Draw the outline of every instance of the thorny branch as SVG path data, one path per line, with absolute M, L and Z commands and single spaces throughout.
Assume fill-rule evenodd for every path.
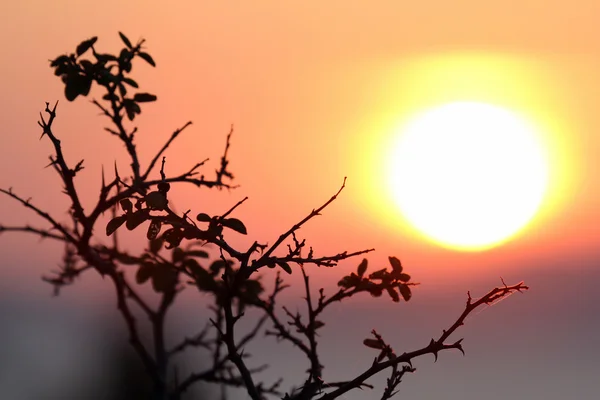
M 412 359 L 427 354 L 437 355 L 442 350 L 457 349 L 463 352 L 462 339 L 450 344 L 444 343 L 463 323 L 472 311 L 485 304 L 489 305 L 515 292 L 529 289 L 522 283 L 496 288 L 474 302 L 469 293 L 465 309 L 456 321 L 436 339 L 421 349 L 397 355 L 376 331 L 363 344 L 380 351 L 371 366 L 358 376 L 346 381 L 325 383 L 318 348 L 319 331 L 325 324 L 321 317 L 329 305 L 363 293 L 376 297 L 386 293 L 396 302 L 411 299 L 411 287 L 415 286 L 397 258 L 389 257 L 392 269 L 383 268 L 367 275 L 367 259 L 361 262 L 356 272 L 342 278 L 339 289 L 328 297 L 322 287 L 316 297 L 311 291 L 308 265 L 331 267 L 346 259 L 371 252 L 372 248 L 350 252 L 344 251 L 331 255 L 315 256 L 312 248 L 296 236 L 300 228 L 317 216 L 337 198 L 345 187 L 347 178 L 334 195 L 282 234 L 270 245 L 255 241 L 244 251 L 234 248 L 223 236 L 224 229 L 247 235 L 246 225 L 232 215 L 248 198 L 244 198 L 220 215 L 197 214 L 197 223 L 189 216 L 191 209 L 180 215 L 169 206 L 168 192 L 174 183 L 188 183 L 207 188 L 233 188 L 228 156 L 234 125 L 227 134 L 224 151 L 213 180 L 199 173 L 209 159 L 198 162 L 181 175 L 167 176 L 165 172 L 165 155 L 171 145 L 192 122 L 188 122 L 174 131 L 151 159 L 143 174 L 136 146 L 137 127 L 127 128 L 126 118 L 131 122 L 142 112 L 140 104 L 155 101 L 157 96 L 147 93 L 129 93 L 140 86 L 130 76 L 133 59 L 140 59 L 155 67 L 154 59 L 145 51 L 143 39 L 134 44 L 124 34 L 118 33 L 125 46 L 117 55 L 97 53 L 95 37 L 80 43 L 75 53 L 58 56 L 50 65 L 65 84 L 65 97 L 70 101 L 88 94 L 93 83 L 105 91 L 102 100 L 91 101 L 113 125 L 104 129 L 122 142 L 130 159 L 131 176 L 121 178 L 115 161 L 113 179 L 107 182 L 103 168 L 98 200 L 87 215 L 80 200 L 74 178 L 83 168 L 83 159 L 70 168 L 58 139 L 53 130 L 58 102 L 51 108 L 48 102 L 38 123 L 42 130 L 41 138 L 48 136 L 54 150 L 49 164 L 60 176 L 65 194 L 71 201 L 69 212 L 72 226 L 60 222 L 9 188 L 0 191 L 34 212 L 51 226 L 47 229 L 28 226 L 0 226 L 0 232 L 23 232 L 64 242 L 65 251 L 60 270 L 51 277 L 42 277 L 56 289 L 70 284 L 85 271 L 93 269 L 110 280 L 115 288 L 117 308 L 124 320 L 130 343 L 140 358 L 154 387 L 156 398 L 176 400 L 196 382 L 208 382 L 230 387 L 244 387 L 253 400 L 263 400 L 267 395 L 296 400 L 332 400 L 353 389 L 373 387 L 365 381 L 385 369 L 391 372 L 381 398 L 386 400 L 392 397 L 405 374 L 414 371 Z M 287 393 L 280 388 L 281 379 L 268 386 L 255 377 L 267 365 L 249 366 L 250 355 L 246 350 L 259 334 L 290 342 L 308 359 L 309 367 L 300 387 Z M 214 318 L 199 333 L 168 347 L 167 316 L 179 293 L 189 285 L 212 297 L 208 308 L 214 312 Z M 266 294 L 260 275 L 254 273 L 264 268 L 279 268 L 289 274 L 294 273 L 290 263 L 299 266 L 304 285 L 306 313 L 292 313 L 288 307 L 277 307 L 277 296 L 288 287 L 277 270 L 272 290 Z M 206 352 L 211 365 L 203 371 L 192 373 L 181 381 L 168 379 L 174 358 L 191 348 L 196 348 Z M 119 249 L 117 230 L 122 224 L 129 230 L 135 230 L 145 222 L 149 223 L 147 235 L 150 244 L 141 255 L 133 255 Z M 109 210 L 112 218 L 105 228 L 108 236 L 112 235 L 110 246 L 94 241 L 100 217 Z M 261 314 L 250 330 L 243 334 L 238 333 L 237 324 L 249 306 Z M 150 282 L 159 300 L 155 308 L 142 297 L 138 286 Z M 136 311 L 150 321 L 152 344 L 143 342 Z M 210 256 L 201 246 L 214 244 L 220 253 L 208 268 L 203 265 Z M 162 157 L 160 177 L 152 180 L 151 175 Z M 287 245 L 287 255 L 274 255 L 283 245 Z M 91 48 L 93 59 L 83 58 Z M 131 274 L 135 274 L 136 285 L 130 281 Z

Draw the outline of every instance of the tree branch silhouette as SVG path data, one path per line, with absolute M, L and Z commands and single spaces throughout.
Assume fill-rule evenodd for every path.
M 132 125 L 146 103 L 157 101 L 156 95 L 139 91 L 139 85 L 130 75 L 134 64 L 141 60 L 154 67 L 156 63 L 144 47 L 144 39 L 134 44 L 119 31 L 124 47 L 116 54 L 98 53 L 96 36 L 81 42 L 72 53 L 61 55 L 50 61 L 50 66 L 65 85 L 65 97 L 69 102 L 89 95 L 92 87 L 102 91 L 102 98 L 90 101 L 110 123 L 104 130 L 123 144 L 131 169 L 130 175 L 121 177 L 115 161 L 113 179 L 108 181 L 103 167 L 98 201 L 86 213 L 74 178 L 84 169 L 83 159 L 73 166 L 68 164 L 59 139 L 53 130 L 58 104 L 47 103 L 38 123 L 42 131 L 41 138 L 48 137 L 52 146 L 50 165 L 61 179 L 64 194 L 69 200 L 69 223 L 61 222 L 9 188 L 0 192 L 32 211 L 48 224 L 50 228 L 0 225 L 0 232 L 25 233 L 62 242 L 65 248 L 60 270 L 42 278 L 53 286 L 55 294 L 85 272 L 94 271 L 107 279 L 115 289 L 116 307 L 124 322 L 129 340 L 152 383 L 155 399 L 177 400 L 196 383 L 204 382 L 245 389 L 252 400 L 276 396 L 287 400 L 335 399 L 354 389 L 373 388 L 368 379 L 385 370 L 390 374 L 380 399 L 387 400 L 393 396 L 406 373 L 413 373 L 412 359 L 432 353 L 437 361 L 438 352 L 454 349 L 464 352 L 461 339 L 451 343 L 445 343 L 476 308 L 528 289 L 522 282 L 493 289 L 476 301 L 469 294 L 464 311 L 449 328 L 425 347 L 398 355 L 376 330 L 363 344 L 379 352 L 371 364 L 359 375 L 344 381 L 327 383 L 323 378 L 324 367 L 319 350 L 319 330 L 325 326 L 324 311 L 333 304 L 364 294 L 379 298 L 385 293 L 395 303 L 408 302 L 416 285 L 398 258 L 389 256 L 389 265 L 368 273 L 368 260 L 363 258 L 357 269 L 339 280 L 337 289 L 328 295 L 323 287 L 314 292 L 309 275 L 309 267 L 335 267 L 339 262 L 372 252 L 373 248 L 351 251 L 343 250 L 333 254 L 315 255 L 311 246 L 296 236 L 299 229 L 319 215 L 336 200 L 346 186 L 346 178 L 331 197 L 278 236 L 272 244 L 256 239 L 245 249 L 236 248 L 229 239 L 233 235 L 248 235 L 247 226 L 234 216 L 247 197 L 228 207 L 218 216 L 200 212 L 193 218 L 190 210 L 180 214 L 174 211 L 169 198 L 172 185 L 187 184 L 210 189 L 235 189 L 228 156 L 233 130 L 231 126 L 213 179 L 206 178 L 200 171 L 209 162 L 208 157 L 177 176 L 165 173 L 166 157 L 171 145 L 193 122 L 188 122 L 174 131 L 144 167 L 136 150 L 138 128 Z M 305 376 L 292 379 L 299 385 L 282 390 L 283 378 L 268 385 L 256 376 L 268 366 L 255 362 L 246 350 L 259 335 L 291 343 L 309 365 Z M 207 308 L 213 314 L 201 331 L 170 345 L 167 318 L 180 293 L 191 288 L 202 294 Z M 282 271 L 288 274 L 301 273 L 306 308 L 295 313 L 277 303 L 279 294 L 289 287 L 282 277 Z M 192 349 L 203 351 L 207 367 L 180 380 L 176 372 L 176 357 Z M 143 226 L 146 230 L 147 247 L 138 255 L 120 248 L 119 230 L 139 231 Z M 248 330 L 242 331 L 238 323 L 249 309 L 260 314 Z M 150 324 L 150 342 L 145 342 L 138 321 L 144 317 Z M 151 285 L 155 302 L 151 302 L 142 296 L 142 286 Z M 108 212 L 111 219 L 99 230 L 107 235 L 98 235 L 101 217 Z M 265 290 L 264 277 L 274 275 L 271 290 Z M 207 244 L 214 245 L 218 253 L 211 256 L 205 249 Z M 155 172 L 160 159 L 160 172 Z M 264 276 L 255 272 L 266 271 Z

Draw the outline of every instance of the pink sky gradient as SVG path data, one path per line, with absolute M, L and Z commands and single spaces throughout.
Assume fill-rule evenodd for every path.
M 473 319 L 465 330 L 467 357 L 445 356 L 436 364 L 423 359 L 419 373 L 406 378 L 406 393 L 419 400 L 443 393 L 451 399 L 473 399 L 513 383 L 528 396 L 513 398 L 588 399 L 600 388 L 592 372 L 598 370 L 599 345 L 598 294 L 591 282 L 600 278 L 600 208 L 599 151 L 600 44 L 597 25 L 600 3 L 594 0 L 565 2 L 535 0 L 507 1 L 302 1 L 207 2 L 109 1 L 102 2 L 56 1 L 3 2 L 0 6 L 0 119 L 3 131 L 0 149 L 0 187 L 9 188 L 56 215 L 63 215 L 66 203 L 52 169 L 44 169 L 51 149 L 48 140 L 39 140 L 40 131 L 36 121 L 45 101 L 60 100 L 56 128 L 70 163 L 84 158 L 86 167 L 78 182 L 90 206 L 100 183 L 100 165 L 111 166 L 115 160 L 126 170 L 125 150 L 102 130 L 104 122 L 89 101 L 66 102 L 60 82 L 48 67 L 48 59 L 72 50 L 83 39 L 99 35 L 98 48 L 111 52 L 120 46 L 117 30 L 135 40 L 143 36 L 158 68 L 136 64 L 133 71 L 141 88 L 158 96 L 158 103 L 145 106 L 137 125 L 141 160 L 146 163 L 172 131 L 191 119 L 194 123 L 167 153 L 167 169 L 176 174 L 208 156 L 213 162 L 206 174 L 211 174 L 221 153 L 230 124 L 235 124 L 230 163 L 240 189 L 219 193 L 182 186 L 173 189 L 175 207 L 210 213 L 222 213 L 246 195 L 249 199 L 236 215 L 247 223 L 250 238 L 235 239 L 240 246 L 252 240 L 273 242 L 278 235 L 333 195 L 348 175 L 347 187 L 336 202 L 300 232 L 320 254 L 374 247 L 378 250 L 368 258 L 373 264 L 384 263 L 388 255 L 398 255 L 416 280 L 423 283 L 412 303 L 398 307 L 383 301 L 354 302 L 347 306 L 366 319 L 363 331 L 349 323 L 342 307 L 332 318 L 332 325 L 349 334 L 340 343 L 359 343 L 373 326 L 391 334 L 405 326 L 388 316 L 397 315 L 415 319 L 415 329 L 406 335 L 407 346 L 417 345 L 440 332 L 462 308 L 467 289 L 480 294 L 500 282 L 500 275 L 508 281 L 526 280 L 533 288 L 526 296 L 516 296 Z M 404 75 L 414 60 L 458 55 L 485 55 L 535 67 L 541 83 L 526 82 L 518 95 L 526 108 L 548 108 L 545 123 L 560 121 L 559 142 L 564 143 L 569 172 L 560 203 L 509 243 L 481 253 L 465 253 L 444 249 L 425 241 L 396 221 L 393 210 L 381 209 L 375 186 L 380 178 L 359 167 L 376 158 L 379 140 L 389 134 L 391 120 L 405 118 L 419 89 L 417 76 Z M 38 278 L 58 263 L 61 249 L 22 235 L 1 235 L 0 290 L 13 290 L 24 296 L 44 298 L 51 291 Z M 105 308 L 114 301 L 100 279 L 89 277 L 82 288 L 52 302 L 88 295 L 82 303 Z M 35 216 L 5 197 L 0 198 L 0 224 L 39 223 Z M 319 270 L 313 275 L 329 289 L 342 274 L 361 260 L 342 263 L 339 270 Z M 329 354 L 351 370 L 361 367 L 360 358 L 343 353 L 344 347 Z M 142 234 L 136 230 L 126 236 L 128 243 L 141 244 Z M 428 387 L 428 376 L 440 383 L 438 388 Z M 555 380 L 565 379 L 562 390 Z M 296 371 L 283 365 L 281 371 Z

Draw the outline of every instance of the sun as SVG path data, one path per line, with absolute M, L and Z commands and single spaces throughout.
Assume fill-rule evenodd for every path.
M 475 102 L 453 102 L 421 113 L 404 125 L 400 131 L 389 168 L 392 193 L 403 216 L 419 231 L 442 246 L 466 250 L 481 250 L 495 246 L 511 238 L 531 220 L 541 205 L 547 188 L 549 169 L 544 147 L 540 142 L 535 127 L 522 117 L 506 109 L 488 104 Z

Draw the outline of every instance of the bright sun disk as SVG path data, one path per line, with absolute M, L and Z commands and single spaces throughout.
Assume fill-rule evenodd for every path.
M 390 183 L 393 194 L 402 214 L 414 227 L 430 239 L 444 246 L 468 250 L 477 250 L 491 247 L 504 241 L 514 235 L 530 221 L 542 203 L 548 182 L 548 169 L 545 152 L 539 141 L 534 127 L 516 114 L 505 109 L 483 103 L 469 102 L 454 102 L 425 112 L 417 116 L 402 128 L 397 145 L 393 151 Z

